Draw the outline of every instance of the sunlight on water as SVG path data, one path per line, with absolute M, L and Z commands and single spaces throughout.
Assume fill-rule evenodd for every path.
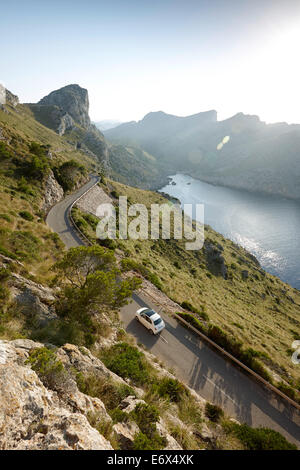
M 292 200 L 247 192 L 208 184 L 194 179 L 187 175 L 179 174 L 171 177 L 174 184 L 169 184 L 160 190 L 179 199 L 182 204 L 196 203 L 204 203 L 205 223 L 226 237 L 245 248 L 257 258 L 263 267 L 272 274 L 276 275 L 300 290 L 300 203 Z

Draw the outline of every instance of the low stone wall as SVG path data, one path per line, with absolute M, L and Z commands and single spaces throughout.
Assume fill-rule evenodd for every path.
M 89 213 L 96 216 L 97 207 L 101 204 L 106 203 L 112 203 L 112 199 L 96 184 L 92 189 L 87 192 L 83 197 L 79 199 L 75 206 L 81 210 Z

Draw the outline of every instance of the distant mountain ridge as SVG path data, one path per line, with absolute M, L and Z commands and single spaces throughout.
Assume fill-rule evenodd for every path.
M 125 123 L 119 126 L 103 132 L 109 141 L 121 144 L 129 144 L 139 146 L 159 159 L 164 171 L 168 173 L 181 172 L 189 173 L 193 176 L 208 182 L 255 191 L 270 193 L 298 199 L 300 195 L 300 125 L 283 123 L 267 124 L 261 121 L 258 116 L 239 113 L 223 121 L 217 121 L 217 111 L 212 110 L 185 117 L 180 117 L 167 114 L 161 111 L 147 114 L 141 121 Z

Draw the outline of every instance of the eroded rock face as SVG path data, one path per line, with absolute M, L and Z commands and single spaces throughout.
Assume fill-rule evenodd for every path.
M 10 289 L 11 298 L 15 301 L 24 314 L 28 315 L 36 321 L 37 327 L 45 326 L 49 321 L 57 319 L 57 315 L 53 306 L 55 299 L 54 291 L 52 289 L 43 286 L 23 277 L 20 274 L 12 273 L 8 282 Z
M 48 95 L 40 100 L 39 103 L 41 105 L 53 105 L 57 106 L 62 109 L 77 123 L 86 129 L 90 128 L 89 108 L 89 104 L 88 91 L 76 84 L 72 84 L 64 87 L 58 90 L 53 91 Z
M 42 209 L 46 214 L 51 207 L 62 199 L 64 194 L 63 188 L 59 185 L 55 178 L 53 173 L 52 170 L 51 170 L 47 178 L 45 188 L 44 198 L 44 202 L 42 208 Z
M 75 412 L 57 393 L 46 388 L 42 383 L 35 372 L 25 363 L 29 350 L 33 347 L 40 347 L 41 345 L 29 340 L 17 340 L 15 341 L 0 341 L 0 449 L 24 449 L 28 450 L 35 449 L 44 450 L 53 449 L 70 450 L 74 449 L 87 450 L 111 450 L 112 446 L 99 432 L 90 425 L 86 416 L 89 411 L 93 412 L 100 407 L 103 412 L 103 419 L 109 419 L 102 402 L 98 399 L 92 399 L 77 391 L 71 397 L 77 406 Z M 80 410 L 78 400 L 84 402 L 84 414 Z
M 8 90 L 6 88 L 6 104 L 8 104 L 14 107 L 15 107 L 19 104 L 19 100 L 18 96 L 15 95 Z

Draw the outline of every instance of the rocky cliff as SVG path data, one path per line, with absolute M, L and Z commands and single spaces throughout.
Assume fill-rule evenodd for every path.
M 88 91 L 76 84 L 72 84 L 64 87 L 60 89 L 54 91 L 40 100 L 38 104 L 42 105 L 55 106 L 63 110 L 77 123 L 81 126 L 87 129 L 89 128 L 91 123 L 89 116 L 89 104 Z

